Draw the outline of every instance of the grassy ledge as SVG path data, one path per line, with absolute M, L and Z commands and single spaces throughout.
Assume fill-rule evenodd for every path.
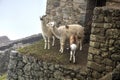
M 21 54 L 24 54 L 36 57 L 41 60 L 43 60 L 49 62 L 63 64 L 67 62 L 68 62 L 68 58 L 65 57 L 67 57 L 67 53 L 64 54 L 63 52 L 63 54 L 59 53 L 59 47 L 58 49 L 59 44 L 56 44 L 53 48 L 51 45 L 51 49 L 48 50 L 47 48 L 45 51 L 44 46 L 44 42 L 45 41 L 41 40 L 40 41 L 35 43 L 32 45 L 22 48 L 18 50 Z M 59 43 L 58 40 L 57 42 Z
M 75 64 L 69 63 L 69 59 L 70 53 L 69 55 L 69 50 L 65 49 L 64 53 L 60 53 L 59 50 L 59 45 L 60 47 L 59 40 L 57 40 L 55 45 L 53 48 L 51 45 L 51 49 L 47 50 L 49 49 L 44 49 L 44 42 L 45 41 L 41 40 L 40 41 L 33 44 L 29 46 L 22 48 L 18 50 L 21 54 L 29 55 L 39 59 L 40 60 L 42 60 L 46 62 L 57 64 L 64 65 L 64 67 L 75 69 L 83 67 L 86 67 L 87 57 L 87 50 L 80 51 L 78 50 L 76 55 L 77 63 L 78 64 Z M 82 47 L 84 48 L 85 49 L 86 49 L 88 45 L 88 44 Z

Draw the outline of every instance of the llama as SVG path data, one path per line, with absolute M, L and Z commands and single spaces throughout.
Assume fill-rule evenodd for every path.
M 46 25 L 49 26 L 51 26 L 52 27 L 52 31 L 55 36 L 59 39 L 60 39 L 60 50 L 59 50 L 62 54 L 64 50 L 64 45 L 67 38 L 68 40 L 71 35 L 76 33 L 77 37 L 78 35 L 79 40 L 77 44 L 78 47 L 80 44 L 80 50 L 82 50 L 82 44 L 84 36 L 84 27 L 80 26 L 82 25 L 77 24 L 65 25 L 57 27 L 59 28 L 56 27 L 55 22 L 50 22 Z
M 46 15 L 45 15 L 40 18 L 41 22 L 42 27 L 41 25 L 42 30 L 42 34 L 45 44 L 44 45 L 44 49 L 50 49 L 50 40 L 52 37 L 52 46 L 54 46 L 55 42 L 55 38 L 49 26 L 48 28 L 46 25 Z
M 78 46 L 77 46 L 77 42 L 78 40 L 76 35 L 71 35 L 69 39 L 69 43 L 70 43 L 70 59 L 69 59 L 71 63 L 73 59 L 73 63 L 75 63 L 76 62 L 75 55 L 76 54 L 76 51 Z M 74 58 L 72 59 L 72 58 Z

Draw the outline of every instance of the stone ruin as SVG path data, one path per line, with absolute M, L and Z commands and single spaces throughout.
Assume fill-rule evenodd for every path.
M 86 34 L 85 41 L 89 43 L 88 60 L 85 73 L 78 70 L 74 70 L 65 68 L 60 65 L 55 65 L 50 63 L 46 63 L 43 61 L 39 61 L 36 59 L 32 57 L 28 57 L 25 55 L 21 55 L 17 53 L 19 52 L 13 53 L 11 51 L 11 59 L 9 65 L 8 76 L 8 80 L 120 80 L 120 8 L 119 10 L 120 1 L 118 0 L 48 0 L 47 3 L 47 7 L 46 11 L 47 17 L 46 17 L 48 21 L 54 20 L 58 22 L 56 23 L 59 25 L 77 23 L 83 25 L 85 28 L 85 36 Z

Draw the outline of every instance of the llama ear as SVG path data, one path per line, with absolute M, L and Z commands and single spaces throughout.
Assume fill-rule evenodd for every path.
M 66 29 L 69 29 L 69 26 L 67 25 L 65 25 Z
M 41 17 L 46 17 L 48 15 L 44 15 Z
M 40 16 L 40 20 L 43 20 L 42 16 L 41 18 Z

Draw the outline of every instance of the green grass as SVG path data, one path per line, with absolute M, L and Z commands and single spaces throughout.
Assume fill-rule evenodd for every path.
M 43 60 L 49 62 L 55 63 L 59 63 L 63 64 L 68 63 L 68 58 L 67 55 L 68 57 L 68 52 L 61 54 L 59 51 L 59 44 L 55 44 L 55 45 L 53 48 L 51 45 L 51 49 L 47 50 L 49 49 L 44 49 L 44 42 L 45 41 L 41 40 L 40 41 L 35 43 L 32 45 L 19 49 L 19 51 L 21 54 L 25 54 L 28 55 L 33 56 L 41 60 Z M 55 42 L 58 43 L 59 43 L 59 41 Z
M 7 75 L 5 74 L 1 76 L 0 75 L 0 80 L 6 80 Z

